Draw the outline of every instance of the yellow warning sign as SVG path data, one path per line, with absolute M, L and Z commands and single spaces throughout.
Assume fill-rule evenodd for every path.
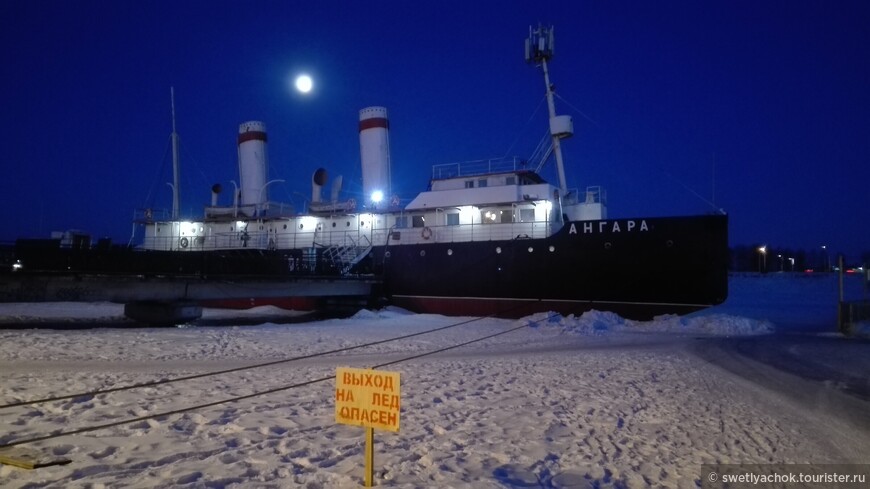
M 397 432 L 399 431 L 400 408 L 400 377 L 399 372 L 390 372 L 367 369 L 361 369 L 338 367 L 336 375 L 335 404 L 336 423 L 346 424 Z

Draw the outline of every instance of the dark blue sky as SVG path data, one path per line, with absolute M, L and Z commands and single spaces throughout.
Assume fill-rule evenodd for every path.
M 249 120 L 265 121 L 269 135 L 270 176 L 287 182 L 270 186 L 271 199 L 303 203 L 298 193 L 310 195 L 310 176 L 318 166 L 344 176 L 347 197 L 360 190 L 357 110 L 372 105 L 386 105 L 390 114 L 394 190 L 407 200 L 426 187 L 432 164 L 514 155 L 527 158 L 546 129 L 541 72 L 524 63 L 522 45 L 530 24 L 555 23 L 557 52 L 551 66 L 559 113 L 574 115 L 576 136 L 564 144 L 570 186 L 603 185 L 607 190 L 611 218 L 709 213 L 711 200 L 731 215 L 731 244 L 766 243 L 775 247 L 821 247 L 855 256 L 870 247 L 870 2 L 772 1 L 421 2 L 177 1 L 50 1 L 0 2 L 0 79 L 2 152 L 3 241 L 73 228 L 127 242 L 135 207 L 171 207 L 169 152 L 169 86 L 175 86 L 177 123 L 182 142 L 182 213 L 200 216 L 212 184 L 238 180 L 235 140 L 239 123 Z M 305 98 L 290 90 L 292 76 L 303 69 L 315 77 L 315 93 Z

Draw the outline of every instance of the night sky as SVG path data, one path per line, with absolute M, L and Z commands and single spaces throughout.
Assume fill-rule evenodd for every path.
M 182 166 L 182 215 L 201 216 L 213 183 L 223 184 L 222 204 L 231 205 L 231 180 L 238 180 L 236 137 L 240 122 L 259 119 L 267 125 L 270 178 L 287 180 L 269 187 L 272 200 L 292 202 L 301 210 L 310 194 L 310 176 L 319 166 L 344 177 L 344 197 L 361 199 L 357 111 L 378 104 L 390 110 L 393 190 L 407 201 L 426 188 L 433 164 L 515 155 L 527 158 L 547 129 L 541 70 L 525 64 L 522 47 L 530 24 L 555 24 L 556 55 L 551 64 L 558 113 L 574 115 L 576 135 L 563 145 L 570 187 L 601 185 L 607 189 L 610 218 L 710 213 L 720 207 L 730 214 L 730 244 L 831 250 L 855 257 L 870 248 L 870 1 L 671 1 L 457 2 L 145 1 L 0 1 L 0 78 L 2 153 L 2 242 L 22 237 L 48 237 L 51 231 L 79 229 L 124 243 L 130 239 L 133 210 L 141 207 L 171 208 L 170 87 L 174 87 Z M 312 75 L 316 89 L 306 97 L 292 90 L 292 78 L 302 70 Z M 544 175 L 555 183 L 552 166 Z

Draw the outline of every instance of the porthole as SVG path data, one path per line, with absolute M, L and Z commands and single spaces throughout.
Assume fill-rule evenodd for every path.
M 556 251 L 555 250 L 555 247 L 552 245 L 549 246 L 549 251 L 552 252 Z
M 332 226 L 334 229 L 337 225 L 337 223 L 336 222 L 332 222 Z
M 673 240 L 667 240 L 666 242 L 666 246 L 669 248 L 673 247 L 674 243 Z
M 502 250 L 501 247 L 496 247 L 495 251 L 496 251 L 497 254 L 501 254 Z
M 346 223 L 346 227 L 350 227 L 350 223 L 348 220 Z
M 534 248 L 530 246 L 529 248 L 528 246 L 528 252 L 531 253 L 534 251 Z
M 607 242 L 604 244 L 604 248 L 608 250 L 612 248 L 612 244 L 611 242 Z
M 447 255 L 450 256 L 452 256 L 453 252 L 452 249 L 448 249 L 447 251 Z
M 391 257 L 391 253 L 392 252 L 389 251 L 385 252 L 384 256 L 385 258 L 389 258 Z
M 300 223 L 299 226 L 299 228 L 300 230 L 304 228 L 304 224 Z
M 426 253 L 425 249 L 420 251 L 420 256 L 423 257 L 425 257 Z
M 286 222 L 283 226 L 283 229 L 285 230 L 287 229 L 287 225 Z

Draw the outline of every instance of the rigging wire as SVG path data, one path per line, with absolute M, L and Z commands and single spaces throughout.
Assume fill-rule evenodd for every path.
M 594 120 L 588 116 L 582 111 L 560 95 L 554 91 L 555 96 L 579 114 L 584 118 L 596 126 L 600 127 L 599 123 Z
M 166 144 L 160 166 L 148 190 L 143 207 L 154 207 L 154 199 L 156 199 L 155 192 L 155 187 L 157 186 L 158 182 L 164 173 L 167 165 L 168 156 L 171 146 L 171 136 Z
M 86 433 L 119 426 L 188 412 L 227 403 L 235 402 L 291 389 L 310 385 L 334 379 L 334 375 L 327 376 L 290 385 L 283 386 L 225 399 L 148 415 L 126 420 L 114 422 L 66 431 L 61 431 L 38 437 L 20 440 L 0 445 L 0 449 L 43 441 L 78 434 Z M 554 313 L 542 319 L 525 323 L 510 329 L 478 338 L 458 344 L 407 357 L 397 360 L 374 366 L 373 369 L 396 364 L 432 355 L 478 342 L 525 328 L 548 320 L 560 314 Z M 460 323 L 448 326 L 452 327 L 461 324 L 465 324 L 483 319 L 490 316 L 482 316 Z M 407 335 L 405 337 L 417 336 L 426 332 Z
M 543 104 L 546 99 L 546 95 L 541 98 L 541 99 L 534 110 L 530 117 L 522 127 L 520 133 L 521 135 L 516 137 L 505 153 L 503 159 L 508 158 L 511 152 L 520 140 L 521 136 L 532 121 Z

